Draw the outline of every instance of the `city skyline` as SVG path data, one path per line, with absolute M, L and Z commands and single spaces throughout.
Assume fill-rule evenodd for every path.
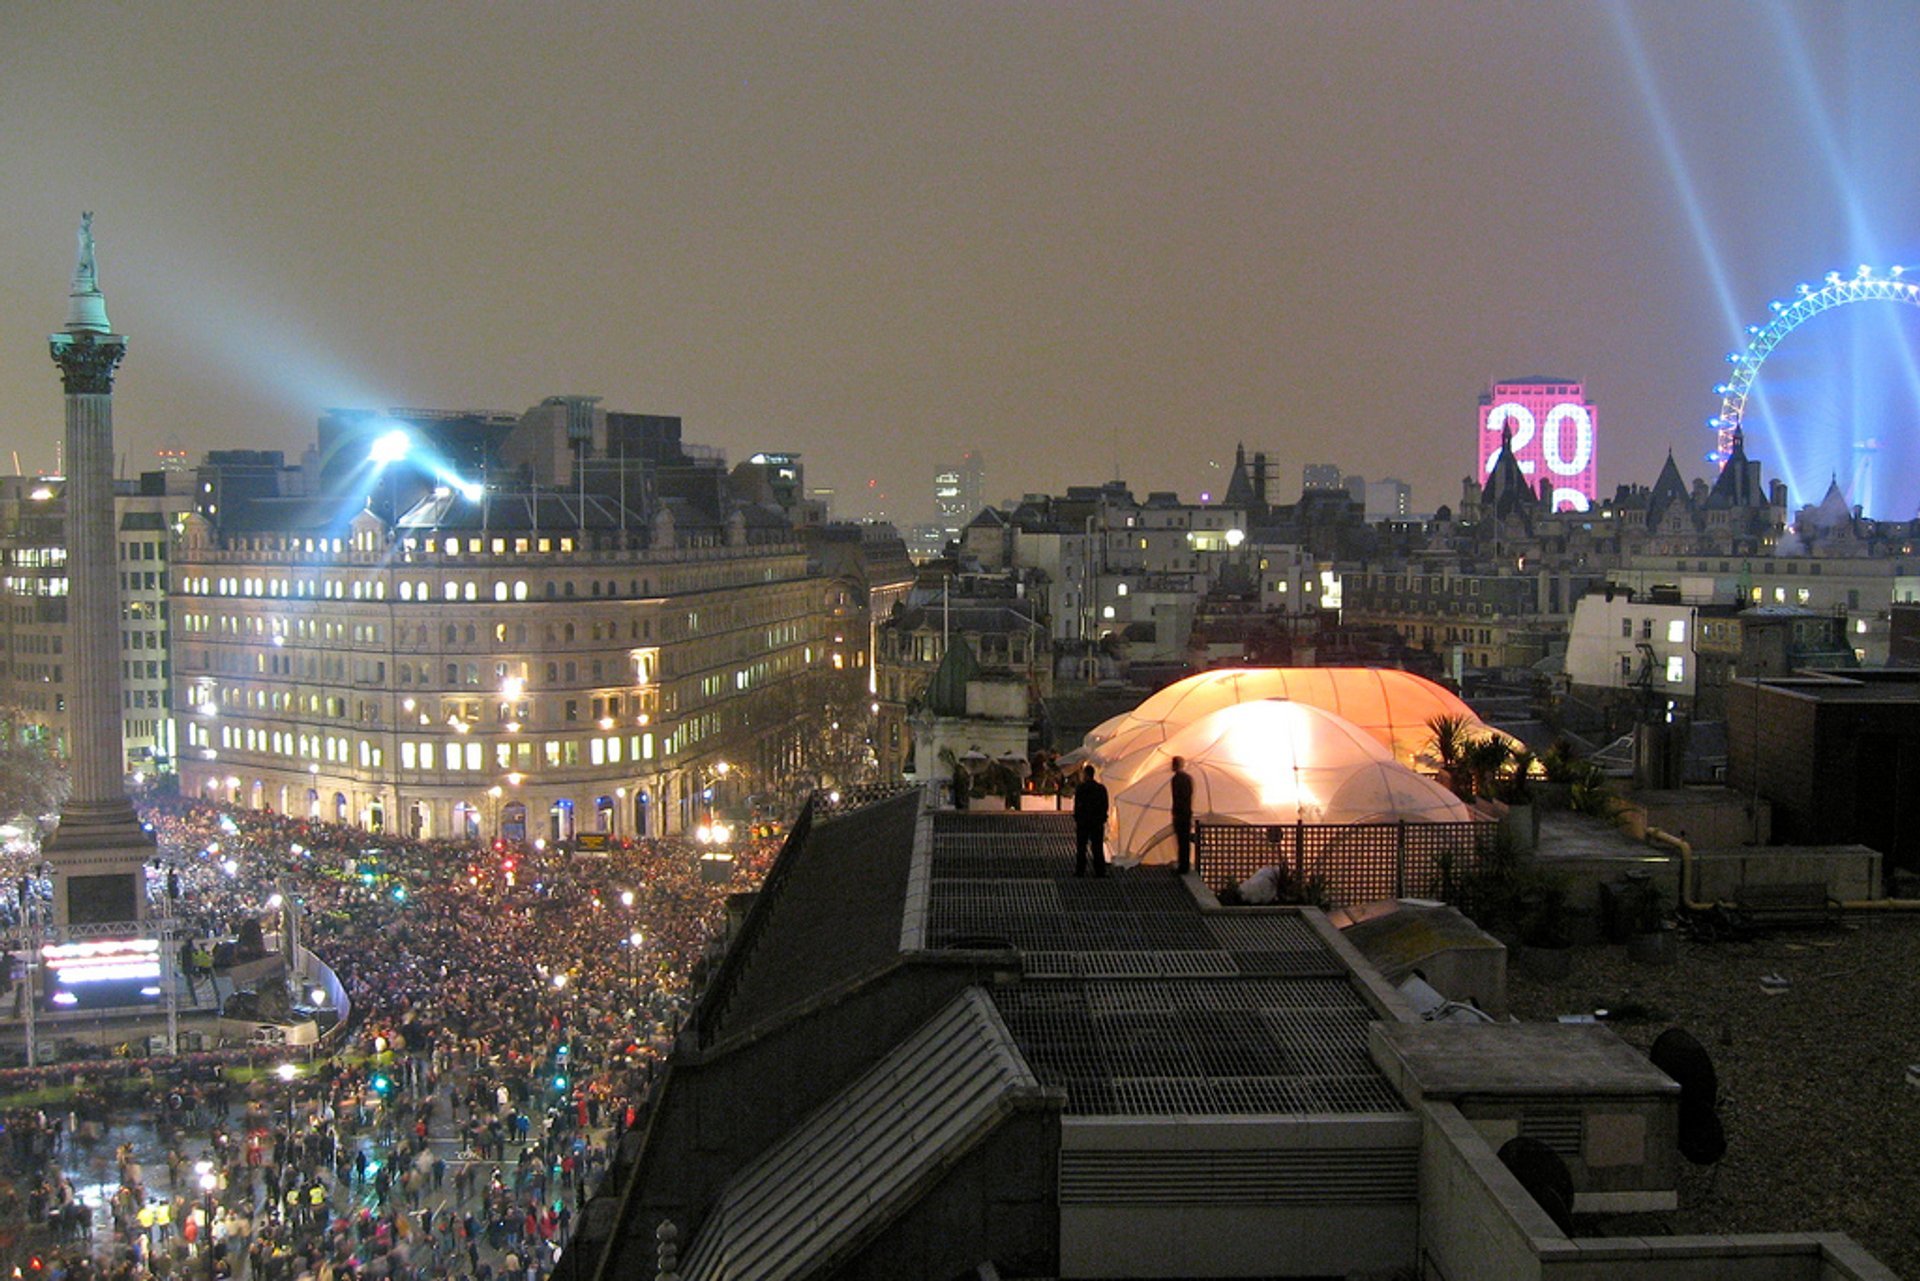
M 1918 92 L 1904 75 L 1920 40 L 1899 6 L 1700 6 L 1128 7 L 785 15 L 741 8 L 652 16 L 571 6 L 488 17 L 365 6 L 280 14 L 270 26 L 222 20 L 222 9 L 14 13 L 0 42 L 0 105 L 12 124 L 0 241 L 0 465 L 51 469 L 59 403 L 41 352 L 68 274 L 72 218 L 97 211 L 102 279 L 131 342 L 116 435 L 130 475 L 165 448 L 302 448 L 325 410 L 421 404 L 520 411 L 548 395 L 581 393 L 686 420 L 688 436 L 740 460 L 760 449 L 794 450 L 843 515 L 926 519 L 930 465 L 978 447 L 993 460 L 986 500 L 1106 479 L 1218 498 L 1239 441 L 1289 475 L 1314 460 L 1407 479 L 1424 511 L 1457 495 L 1478 396 L 1495 380 L 1546 374 L 1583 382 L 1604 420 L 1598 487 L 1649 482 L 1670 447 L 1688 475 L 1704 475 L 1724 357 L 1776 299 L 1831 270 L 1920 259 L 1920 161 L 1899 147 Z M 1888 414 L 1911 414 L 1913 319 L 1898 308 L 1892 352 L 1852 360 L 1812 334 L 1774 357 L 1781 391 L 1811 378 L 1795 354 L 1895 388 Z M 1748 448 L 1773 468 L 1784 451 L 1755 428 Z M 1825 473 L 1799 477 L 1795 502 L 1817 501 Z

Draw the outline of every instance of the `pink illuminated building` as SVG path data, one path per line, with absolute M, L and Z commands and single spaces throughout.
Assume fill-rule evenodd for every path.
M 1479 397 L 1478 474 L 1483 480 L 1493 469 L 1504 438 L 1510 433 L 1515 462 L 1536 489 L 1543 480 L 1551 483 L 1552 510 L 1588 511 L 1597 494 L 1596 449 L 1597 416 L 1594 404 L 1586 398 L 1580 382 L 1541 376 L 1494 383 L 1490 392 Z

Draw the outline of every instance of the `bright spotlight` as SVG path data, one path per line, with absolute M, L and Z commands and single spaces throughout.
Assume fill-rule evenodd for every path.
M 411 448 L 411 438 L 405 430 L 394 429 L 378 437 L 373 443 L 370 453 L 370 458 L 374 463 L 384 465 L 400 461 L 407 456 Z

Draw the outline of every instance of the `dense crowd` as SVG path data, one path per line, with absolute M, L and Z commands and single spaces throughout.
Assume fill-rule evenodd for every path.
M 572 1218 L 622 1131 L 635 1123 L 711 949 L 730 890 L 756 885 L 779 846 L 773 837 L 740 844 L 727 884 L 706 881 L 696 846 L 674 839 L 617 843 L 605 857 L 464 842 L 422 840 L 166 798 L 142 807 L 162 855 L 155 893 L 172 895 L 173 915 L 198 937 L 232 938 L 253 920 L 272 933 L 289 898 L 308 945 L 337 974 L 353 1013 L 314 1059 L 257 1072 L 246 1054 L 102 1062 L 73 1069 L 14 1069 L 0 1079 L 7 1093 L 67 1083 L 57 1103 L 9 1109 L 0 1148 L 0 1228 L 28 1271 L 58 1278 L 239 1277 L 264 1281 L 443 1278 L 538 1281 L 557 1256 Z M 164 1170 L 145 1171 L 130 1141 L 112 1151 L 105 1126 L 137 1118 L 166 1150 Z M 106 1189 L 107 1219 L 97 1223 L 75 1184 Z

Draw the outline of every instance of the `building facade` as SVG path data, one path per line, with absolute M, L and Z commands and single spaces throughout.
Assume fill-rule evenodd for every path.
M 1410 645 L 1439 653 L 1456 680 L 1467 670 L 1530 665 L 1545 656 L 1550 642 L 1566 633 L 1577 603 L 1596 584 L 1597 576 L 1581 571 L 1528 571 L 1495 566 L 1464 567 L 1443 560 L 1351 569 L 1342 577 L 1342 619 L 1351 625 L 1390 627 Z
M 189 514 L 172 561 L 175 702 L 181 713 L 182 792 L 416 836 L 565 841 L 585 832 L 637 837 L 692 831 L 712 816 L 797 776 L 833 658 L 830 585 L 809 570 L 807 548 L 780 512 L 730 502 L 718 454 L 678 444 L 679 420 L 609 413 L 585 397 L 550 397 L 481 449 L 489 481 L 436 484 L 390 521 L 373 508 L 384 482 L 364 475 L 314 496 L 253 502 L 216 520 Z
M 177 696 L 185 723 L 182 792 L 413 835 L 565 840 L 584 830 L 639 837 L 691 830 L 705 815 L 717 779 L 735 790 L 781 773 L 805 732 L 800 691 L 826 653 L 820 593 L 797 542 L 644 549 L 605 529 L 538 532 L 481 528 L 443 513 L 396 530 L 363 512 L 341 539 L 285 534 L 223 539 L 203 518 L 191 517 L 174 566 Z
M 51 743 L 64 754 L 69 742 L 66 480 L 56 477 L 0 477 L 0 704 L 9 710 L 12 733 Z M 171 710 L 167 569 L 173 535 L 192 502 L 192 476 L 160 470 L 114 485 L 114 516 L 118 580 L 123 769 L 137 778 L 172 772 L 177 754 Z

